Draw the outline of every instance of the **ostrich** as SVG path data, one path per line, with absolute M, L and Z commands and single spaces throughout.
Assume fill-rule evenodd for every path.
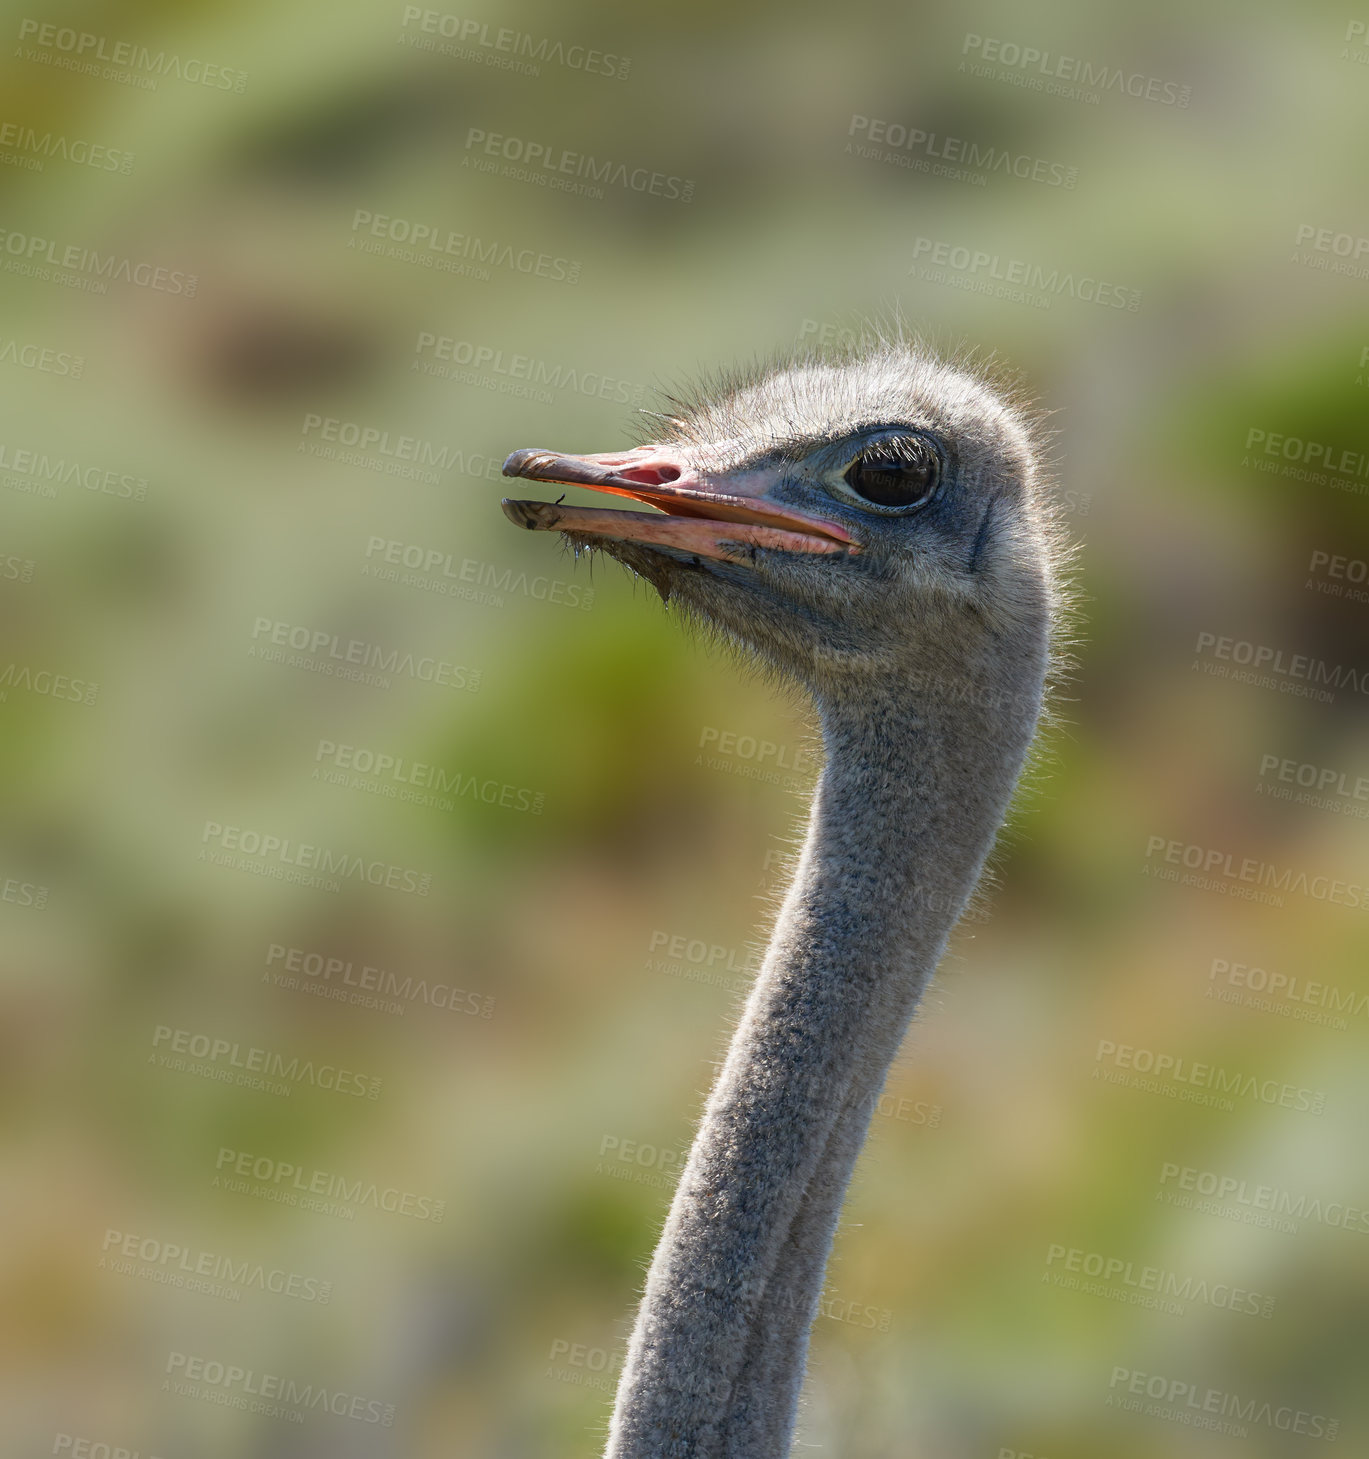
M 979 879 L 1036 732 L 1065 598 L 1063 535 L 1042 481 L 1037 420 L 965 361 L 947 361 L 900 337 L 832 355 L 805 355 L 710 382 L 691 403 L 672 399 L 657 441 L 618 453 L 584 457 L 526 448 L 507 457 L 504 475 L 593 488 L 661 509 L 650 513 L 505 499 L 503 511 L 520 528 L 560 531 L 576 550 L 597 548 L 626 564 L 687 615 L 808 695 L 820 724 L 824 754 L 805 839 L 766 954 L 715 1083 L 647 1276 L 610 1423 L 605 1459 L 781 1459 L 789 1449 L 813 1321 L 842 1202 L 880 1090 L 918 1002 Z

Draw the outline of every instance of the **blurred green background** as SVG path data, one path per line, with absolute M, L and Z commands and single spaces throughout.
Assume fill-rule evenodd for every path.
M 1164 879 L 1193 847 L 1292 874 L 1367 882 L 1365 747 L 1369 205 L 1363 173 L 1369 52 L 1353 6 L 1012 7 L 512 5 L 290 4 L 7 7 L 0 112 L 0 418 L 4 988 L 3 1343 L 9 1454 L 543 1459 L 596 1454 L 635 1294 L 803 810 L 814 741 L 802 714 L 681 633 L 647 589 L 503 521 L 497 463 L 516 446 L 611 450 L 662 384 L 895 311 L 937 339 L 998 351 L 1050 409 L 1086 602 L 1079 663 L 1039 777 L 1005 841 L 986 915 L 964 925 L 889 1085 L 848 1206 L 813 1344 L 801 1445 L 851 1459 L 1188 1459 L 1369 1452 L 1366 915 L 1297 886 L 1257 902 L 1223 862 L 1203 885 Z M 1269 684 L 1238 681 L 1227 639 L 1286 655 Z M 1295 653 L 1337 672 L 1331 703 L 1301 694 Z M 566 152 L 593 159 L 602 182 L 539 165 Z M 1195 1062 L 1241 1083 L 1214 1104 Z

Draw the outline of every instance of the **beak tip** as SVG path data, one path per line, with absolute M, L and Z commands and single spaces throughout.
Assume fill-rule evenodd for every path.
M 529 531 L 535 531 L 550 525 L 549 517 L 555 511 L 551 504 L 506 498 L 501 501 L 501 507 L 507 519 L 515 525 Z

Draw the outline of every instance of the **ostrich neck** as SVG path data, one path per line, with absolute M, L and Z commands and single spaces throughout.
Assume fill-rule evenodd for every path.
M 788 1452 L 810 1322 L 815 1314 L 840 1204 L 887 1069 L 993 843 L 1035 725 L 1041 677 L 1029 674 L 1005 708 L 1001 685 L 990 695 L 960 674 L 909 693 L 818 705 L 826 753 L 801 856 L 767 954 L 713 1090 L 651 1266 L 619 1389 L 606 1459 L 779 1459 Z

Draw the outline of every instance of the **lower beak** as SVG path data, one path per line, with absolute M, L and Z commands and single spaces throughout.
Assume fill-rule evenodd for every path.
M 526 448 L 512 453 L 503 464 L 503 475 L 578 486 L 626 497 L 658 509 L 651 513 L 570 506 L 545 502 L 505 499 L 502 504 L 506 517 L 527 530 L 552 530 L 674 549 L 688 554 L 735 562 L 749 562 L 751 551 L 759 547 L 815 554 L 853 554 L 861 549 L 848 530 L 839 524 L 763 498 L 636 480 L 597 460 Z

